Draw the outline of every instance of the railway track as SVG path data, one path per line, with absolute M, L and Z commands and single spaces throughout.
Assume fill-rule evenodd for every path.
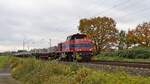
M 79 65 L 80 65 L 91 68 L 102 71 L 112 72 L 116 72 L 115 73 L 119 71 L 122 71 L 127 73 L 131 75 L 140 76 L 146 76 L 150 77 L 150 63 L 148 62 L 133 62 L 117 61 L 100 61 L 99 59 L 99 61 L 83 62 L 75 62 Z M 73 63 L 71 62 L 67 62 L 61 61 L 61 63 L 68 64 Z
M 105 65 L 120 66 L 128 67 L 139 68 L 150 69 L 150 62 L 134 62 L 120 61 L 108 61 L 100 60 L 102 61 L 98 60 L 96 61 L 92 61 L 87 63 L 94 64 L 98 64 Z M 86 63 L 87 62 L 80 62 L 82 63 Z
M 80 62 L 77 64 L 81 65 L 91 68 L 97 69 L 98 70 L 112 72 L 125 71 L 127 73 L 131 75 L 144 76 L 148 76 L 149 78 L 150 74 L 150 63 L 148 62 L 144 63 L 146 62 L 132 62 L 118 61 L 102 61 L 98 60 L 100 61 L 85 62 Z

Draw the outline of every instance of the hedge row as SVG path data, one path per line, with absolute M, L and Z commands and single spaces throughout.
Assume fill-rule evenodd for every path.
M 146 59 L 150 58 L 150 48 L 134 48 L 130 49 L 122 50 L 111 52 L 103 52 L 97 56 L 102 56 L 115 57 L 117 57 L 115 56 L 124 58 L 135 59 Z

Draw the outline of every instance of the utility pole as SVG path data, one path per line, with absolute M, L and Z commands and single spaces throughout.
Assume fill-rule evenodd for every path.
M 28 52 L 30 50 L 30 46 L 28 42 L 27 49 L 28 47 Z
M 51 52 L 51 39 L 49 39 L 49 52 Z
M 25 43 L 24 38 L 23 40 L 23 49 L 24 51 Z

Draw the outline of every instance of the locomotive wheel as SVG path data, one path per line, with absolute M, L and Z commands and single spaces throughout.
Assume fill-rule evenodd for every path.
M 74 61 L 73 60 L 73 57 L 71 55 L 67 57 L 69 59 L 66 59 L 70 62 Z
M 66 56 L 67 54 L 66 60 L 72 62 L 73 60 L 73 53 L 67 53 Z

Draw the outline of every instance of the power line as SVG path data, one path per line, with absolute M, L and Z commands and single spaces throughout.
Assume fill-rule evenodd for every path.
M 105 10 L 101 11 L 102 12 L 98 14 L 103 14 L 103 13 L 111 11 L 111 9 L 113 9 L 119 7 L 121 5 L 122 7 L 122 4 L 127 4 L 127 2 L 131 1 L 129 0 L 125 0 L 127 1 L 123 1 L 112 6 L 112 7 Z
M 143 8 L 144 7 L 137 7 L 138 9 L 136 10 L 130 11 L 132 12 L 127 13 L 124 15 L 119 14 L 122 16 L 113 16 L 116 18 L 126 18 L 134 15 L 135 16 L 139 14 L 143 14 L 149 12 L 150 11 L 150 7 Z M 136 4 L 141 2 L 139 1 L 140 2 L 136 2 Z M 140 9 L 138 8 L 142 8 L 143 9 L 138 10 Z M 145 1 L 144 3 L 146 3 Z M 123 8 L 122 10 L 124 10 Z M 135 6 L 134 5 L 134 7 L 135 7 Z M 128 8 L 127 7 L 127 9 L 128 9 Z M 147 17 L 146 18 L 147 20 Z
M 49 42 L 49 52 L 51 52 L 51 41 L 52 39 L 50 37 Z
M 129 3 L 129 0 L 121 2 L 111 7 L 111 8 L 107 9 L 107 14 L 108 12 L 111 12 L 111 9 L 118 8 L 118 7 L 121 8 L 121 6 L 124 8 L 125 7 L 125 9 L 121 9 L 121 10 L 125 10 L 125 9 L 131 8 L 133 5 L 131 5 L 131 7 L 130 7 L 130 5 L 129 5 L 130 3 Z M 105 13 L 105 10 L 100 13 L 101 14 Z M 133 3 L 133 1 L 130 0 L 131 3 Z M 126 4 L 128 7 L 125 6 Z M 139 1 L 139 0 L 136 0 Z M 123 5 L 120 4 L 123 4 Z M 135 7 L 135 5 L 134 6 Z M 129 15 L 127 14 L 127 15 Z M 128 3 L 127 3 L 128 2 Z M 137 4 L 137 3 L 136 3 Z M 124 5 L 124 6 L 123 5 Z M 145 10 L 145 9 L 144 9 Z M 138 10 L 137 10 L 138 11 Z M 132 13 L 131 14 L 132 14 Z M 123 17 L 124 17 L 124 16 Z
M 130 12 L 124 15 L 119 14 L 122 16 L 115 16 L 113 17 L 117 18 L 123 17 L 124 18 L 134 14 L 135 15 L 142 13 L 148 12 L 150 9 L 149 7 L 145 7 L 147 8 L 143 8 L 139 10 L 134 10 L 134 12 Z M 129 5 L 129 4 L 128 2 L 128 7 L 125 8 L 127 9 L 130 8 L 134 5 Z M 111 8 L 115 8 L 114 7 L 116 8 L 120 6 L 115 6 Z M 136 2 L 136 4 L 139 3 L 140 2 Z M 121 9 L 121 10 L 125 10 L 126 9 Z M 137 7 L 138 9 L 138 6 L 136 5 Z M 135 9 L 135 4 L 134 7 Z M 140 0 L 138 0 L 138 1 L 139 1 Z M 121 3 L 121 2 L 120 1 L 120 3 Z M 132 3 L 133 3 L 133 2 L 132 1 Z M 126 2 L 126 4 L 127 4 L 127 3 Z M 110 12 L 110 11 L 109 10 L 109 12 Z M 118 11 L 118 13 L 119 13 L 119 12 Z
M 130 15 L 132 15 L 135 14 L 133 15 L 139 14 L 150 10 L 146 10 L 149 9 L 150 9 L 150 8 L 146 8 L 146 9 L 144 7 L 144 9 L 133 11 L 135 12 L 131 12 L 124 15 L 121 17 L 126 17 Z
M 25 44 L 26 46 L 25 40 L 25 36 L 23 36 L 23 40 L 22 43 L 23 41 L 22 45 L 24 51 L 25 49 Z
M 24 51 L 25 43 L 24 38 L 23 40 L 23 49 Z

